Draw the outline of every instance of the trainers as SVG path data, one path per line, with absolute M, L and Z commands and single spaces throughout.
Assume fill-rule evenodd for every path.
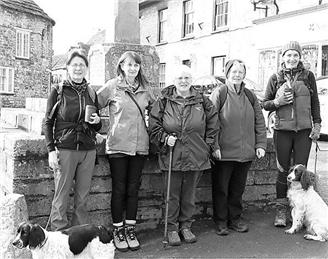
M 125 234 L 126 240 L 128 245 L 131 250 L 138 250 L 140 248 L 140 244 L 137 238 L 135 230 L 135 226 L 133 225 L 127 225 L 125 229 Z
M 287 210 L 286 206 L 279 206 L 277 209 L 275 218 L 274 222 L 274 226 L 279 227 L 286 227 L 287 225 Z
M 229 228 L 238 232 L 248 232 L 248 225 L 245 223 L 239 218 L 240 219 L 232 220 L 230 221 L 228 225 Z
M 193 234 L 189 228 L 183 228 L 180 232 L 183 239 L 186 243 L 193 243 L 197 241 L 197 239 L 195 235 Z
M 168 234 L 168 244 L 171 246 L 177 246 L 181 245 L 181 240 L 177 231 L 169 231 Z
M 122 252 L 128 251 L 128 244 L 126 240 L 124 227 L 123 226 L 121 227 L 116 227 L 115 226 L 113 235 L 114 237 L 114 244 L 117 250 L 121 251 Z
M 218 235 L 225 236 L 229 234 L 229 229 L 228 231 L 227 223 L 225 222 L 220 222 L 216 224 L 216 234 Z

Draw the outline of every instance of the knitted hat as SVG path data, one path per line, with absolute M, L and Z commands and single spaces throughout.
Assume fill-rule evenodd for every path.
M 225 66 L 225 74 L 226 78 L 228 77 L 228 73 L 230 72 L 231 67 L 235 64 L 241 64 L 244 68 L 245 73 L 244 77 L 246 74 L 246 67 L 243 61 L 237 59 L 233 59 L 228 61 L 227 62 Z
M 301 57 L 302 50 L 300 44 L 296 41 L 290 41 L 290 42 L 283 46 L 282 51 L 282 56 L 284 56 L 285 52 L 287 52 L 289 50 L 294 50 L 298 52 L 300 57 Z
M 88 60 L 84 49 L 78 48 L 71 50 L 68 54 L 66 61 L 66 65 L 69 65 L 72 60 L 74 57 L 78 57 L 82 58 L 85 62 L 85 63 L 88 68 Z

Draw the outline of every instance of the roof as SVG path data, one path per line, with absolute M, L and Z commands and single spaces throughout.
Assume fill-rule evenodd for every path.
M 39 16 L 44 18 L 48 20 L 52 23 L 53 27 L 55 25 L 55 21 L 51 18 L 49 17 L 47 13 L 46 13 L 32 0 L 0 0 L 0 5 L 13 9 L 18 11 L 27 13 Z
M 97 30 L 99 31 L 91 37 L 86 44 L 91 45 L 100 44 L 105 43 L 106 31 L 105 29 L 101 30 Z
M 54 55 L 52 58 L 52 65 L 51 69 L 52 71 L 60 69 L 64 69 L 66 68 L 66 64 L 67 54 L 63 54 L 61 55 Z

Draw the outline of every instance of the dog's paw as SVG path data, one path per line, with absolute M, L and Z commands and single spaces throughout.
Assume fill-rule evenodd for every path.
M 296 232 L 295 229 L 291 228 L 287 230 L 285 230 L 286 235 L 287 234 L 294 234 Z

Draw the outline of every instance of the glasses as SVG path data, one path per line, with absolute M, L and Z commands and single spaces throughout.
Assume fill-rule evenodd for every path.
M 86 66 L 86 65 L 81 63 L 79 64 L 70 64 L 69 66 L 73 67 L 74 68 L 79 68 L 77 67 L 81 68 L 85 68 Z

